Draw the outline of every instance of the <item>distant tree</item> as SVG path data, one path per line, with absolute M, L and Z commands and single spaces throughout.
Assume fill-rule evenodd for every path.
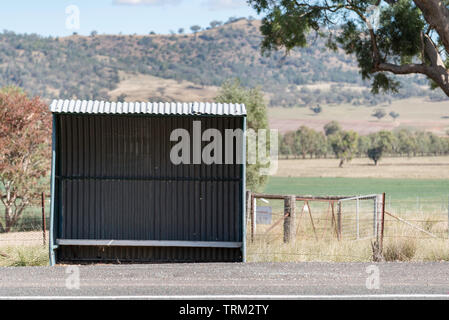
M 429 136 L 426 132 L 419 132 L 416 134 L 417 152 L 418 154 L 424 155 L 430 153 L 430 146 L 431 142 Z
M 231 17 L 229 17 L 227 21 L 226 20 L 225 24 L 229 24 L 235 22 L 239 20 L 240 19 L 234 16 Z
M 247 127 L 253 129 L 257 133 L 259 129 L 268 129 L 267 107 L 265 103 L 263 94 L 259 88 L 246 88 L 241 85 L 238 79 L 225 81 L 222 85 L 218 95 L 215 99 L 216 102 L 227 103 L 241 103 L 245 104 L 247 111 Z M 256 164 L 248 164 L 246 170 L 246 183 L 249 190 L 256 191 L 261 191 L 265 185 L 269 177 L 260 174 L 260 169 L 265 166 L 258 161 Z
M 307 155 L 311 155 L 314 153 L 315 145 L 316 132 L 312 129 L 309 128 L 305 126 L 301 126 L 296 132 L 295 134 L 295 138 L 294 143 L 296 154 L 302 156 L 303 160 Z
M 393 111 L 392 110 L 389 114 L 390 117 L 394 119 L 392 120 L 396 120 L 396 118 L 397 118 L 401 115 L 398 113 Z
M 442 139 L 435 134 L 430 132 L 426 133 L 428 134 L 430 143 L 429 148 L 430 153 L 431 153 L 436 156 L 437 155 L 441 154 L 443 149 L 442 140 Z
M 279 135 L 280 141 L 279 146 L 279 150 L 280 154 L 288 156 L 287 157 L 287 159 L 290 155 L 294 155 L 294 146 L 295 132 L 293 131 L 289 131 L 283 135 Z
M 184 32 L 184 28 L 179 28 L 178 31 L 179 34 L 183 34 Z
M 374 161 L 374 165 L 377 166 L 378 162 L 381 158 L 383 154 L 384 151 L 382 147 L 378 146 L 377 147 L 373 147 L 368 149 L 367 151 L 367 155 L 369 158 L 370 159 Z
M 382 157 L 384 153 L 389 152 L 391 153 L 396 150 L 397 140 L 394 134 L 390 131 L 382 130 L 370 136 L 372 141 L 372 147 L 367 150 L 367 156 L 372 160 L 377 167 L 378 162 Z
M 381 119 L 385 117 L 386 115 L 386 111 L 383 109 L 379 108 L 375 110 L 372 114 L 373 117 L 375 117 L 380 120 Z
M 328 123 L 324 126 L 324 131 L 326 136 L 329 136 L 342 130 L 340 124 L 336 121 L 332 121 Z
M 369 137 L 367 136 L 360 136 L 358 137 L 357 146 L 357 154 L 359 157 L 366 154 L 368 150 L 371 146 L 371 141 Z
M 94 37 L 98 35 L 98 32 L 94 30 L 94 32 L 93 30 L 90 34 L 91 37 Z
M 339 167 L 343 167 L 344 163 L 350 161 L 353 157 L 357 150 L 357 146 L 358 134 L 353 131 L 340 131 L 336 133 L 329 136 L 329 140 L 332 150 L 337 158 L 340 159 Z
M 212 29 L 222 25 L 222 22 L 220 21 L 214 20 L 210 22 L 210 26 Z
M 319 105 L 315 106 L 317 107 L 310 107 L 309 109 L 315 113 L 316 114 L 318 114 L 322 112 L 322 107 Z
M 190 27 L 191 31 L 195 34 L 202 29 L 201 28 L 199 25 L 194 25 Z
M 395 151 L 397 146 L 397 139 L 395 135 L 394 135 L 392 131 L 382 130 L 375 134 L 374 133 L 372 145 L 382 147 L 384 152 L 390 152 L 390 153 Z
M 124 93 L 123 93 L 119 95 L 116 100 L 118 101 L 116 102 L 125 102 L 127 97 L 128 96 Z
M 412 154 L 416 154 L 417 151 L 417 147 L 415 135 L 413 133 L 406 129 L 400 129 L 396 134 L 396 135 L 398 142 L 398 149 L 399 153 L 403 154 L 407 154 L 409 156 Z
M 9 232 L 18 222 L 26 208 L 39 200 L 38 195 L 47 188 L 40 179 L 48 173 L 50 159 L 51 123 L 47 104 L 39 98 L 30 98 L 20 88 L 9 87 L 0 90 L 0 200 L 4 207 L 4 223 L 0 222 L 0 232 Z
M 315 132 L 315 144 L 314 148 L 313 153 L 317 158 L 326 157 L 327 154 L 329 150 L 328 149 L 328 145 L 326 137 L 322 132 Z

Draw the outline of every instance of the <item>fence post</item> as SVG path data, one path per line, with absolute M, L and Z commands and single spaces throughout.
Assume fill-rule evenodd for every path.
M 356 239 L 358 240 L 360 236 L 359 223 L 359 198 L 357 198 L 356 201 Z
M 386 202 L 386 196 L 385 191 L 382 195 L 382 204 L 381 219 L 381 223 L 380 242 L 379 247 L 380 253 L 382 256 L 383 248 L 384 231 L 385 223 L 385 209 L 386 205 L 385 200 Z
M 246 220 L 245 222 L 247 226 L 249 221 L 251 227 L 252 225 L 251 207 L 251 201 L 252 195 L 251 191 L 247 190 L 246 193 Z M 250 232 L 251 240 L 252 242 L 252 229 Z
M 342 234 L 342 205 L 341 201 L 338 201 L 337 212 L 337 232 L 338 240 L 341 240 Z
M 251 195 L 252 195 L 251 191 L 247 190 L 246 193 L 246 200 L 245 198 L 246 204 L 246 222 L 247 224 L 249 220 L 250 222 L 251 216 L 250 218 L 251 206 Z
M 43 244 L 45 247 L 46 243 L 46 223 L 45 206 L 45 192 L 42 192 L 41 200 L 42 210 L 42 224 L 43 240 Z
M 255 209 L 256 202 L 256 198 L 255 200 L 254 194 L 251 193 L 250 200 L 250 208 L 251 226 L 251 242 L 253 242 L 256 229 L 256 224 L 255 213 L 256 207 Z
M 383 243 L 384 229 L 385 207 L 385 193 L 377 195 L 375 201 L 375 241 L 372 245 L 373 253 L 373 261 L 379 262 L 384 260 L 383 255 Z
M 287 243 L 294 242 L 295 238 L 295 229 L 296 207 L 296 196 L 292 195 L 284 197 L 284 202 L 284 243 Z
M 377 236 L 377 225 L 378 215 L 379 199 L 378 195 L 377 195 L 374 200 L 374 205 L 373 222 L 373 238 Z

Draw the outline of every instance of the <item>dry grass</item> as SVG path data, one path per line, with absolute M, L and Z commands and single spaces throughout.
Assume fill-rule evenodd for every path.
M 318 239 L 316 239 L 307 214 L 297 217 L 298 232 L 294 243 L 288 244 L 283 243 L 282 222 L 267 234 L 265 232 L 269 226 L 263 225 L 257 225 L 257 232 L 253 243 L 248 236 L 247 247 L 248 261 L 257 262 L 265 261 L 292 262 L 320 261 L 327 262 L 365 262 L 372 261 L 372 221 L 366 221 L 360 224 L 361 240 L 356 240 L 354 220 L 350 218 L 351 212 L 344 212 L 342 224 L 343 239 L 339 241 L 336 237 L 332 224 L 326 213 L 315 211 L 314 216 Z M 384 257 L 386 261 L 449 261 L 449 245 L 447 216 L 445 221 L 439 214 L 426 213 L 428 214 L 405 214 L 400 216 L 417 227 L 424 229 L 439 237 L 434 238 L 402 222 L 397 221 L 390 217 L 385 220 Z
M 189 102 L 198 101 L 202 102 L 209 101 L 213 101 L 218 94 L 218 88 L 213 86 L 201 86 L 188 81 L 178 81 L 170 79 L 165 79 L 147 75 L 139 75 L 125 74 L 121 73 L 121 79 L 122 79 L 117 88 L 109 92 L 109 94 L 114 101 L 120 94 L 127 94 L 126 100 L 131 102 L 138 101 L 164 102 L 168 101 L 185 102 Z
M 33 231 L 31 232 L 16 232 L 0 234 L 0 267 L 19 266 L 41 266 L 48 265 L 48 245 L 43 246 L 42 232 L 38 231 Z M 48 231 L 47 233 L 47 240 L 48 238 Z
M 378 166 L 374 166 L 371 160 L 365 158 L 355 159 L 348 163 L 342 168 L 338 168 L 339 161 L 336 159 L 299 159 L 279 160 L 279 166 L 275 176 L 284 177 L 332 177 L 355 178 L 397 178 L 436 179 L 449 179 L 449 156 L 441 156 L 439 157 L 413 157 L 385 158 L 380 161 Z
M 372 257 L 371 240 L 329 240 L 299 239 L 293 244 L 287 244 L 283 243 L 281 238 L 275 241 L 269 241 L 259 238 L 252 243 L 248 240 L 247 251 L 248 261 L 253 262 L 306 262 L 310 261 L 331 262 L 367 262 L 372 261 Z M 386 261 L 449 261 L 449 240 L 445 239 L 405 239 L 397 238 L 395 239 L 387 239 L 384 244 L 384 257 Z
M 416 239 L 394 239 L 386 244 L 383 251 L 383 255 L 386 261 L 409 261 L 413 259 L 416 253 L 417 249 Z
M 10 267 L 33 266 L 45 266 L 49 264 L 48 249 L 46 246 L 13 246 L 11 247 L 0 247 L 0 267 Z
M 347 130 L 354 130 L 362 134 L 365 134 L 378 131 L 383 129 L 388 130 L 392 130 L 396 128 L 408 128 L 431 131 L 441 135 L 445 135 L 445 131 L 449 126 L 449 112 L 447 106 L 447 101 L 439 102 L 431 102 L 421 98 L 413 98 L 393 101 L 391 105 L 380 106 L 388 113 L 392 111 L 399 113 L 400 117 L 395 120 L 388 116 L 381 120 L 377 120 L 372 117 L 373 107 L 361 106 L 355 106 L 348 104 L 323 106 L 323 113 L 316 115 L 307 108 L 269 108 L 269 115 L 270 127 L 278 129 L 282 132 L 294 130 L 298 129 L 302 124 L 317 130 L 322 130 L 324 125 L 332 120 L 336 120 L 341 123 L 342 127 Z
M 293 244 L 284 244 L 281 239 L 274 241 L 267 241 L 263 239 L 258 239 L 252 243 L 248 241 L 247 254 L 248 262 L 289 262 L 293 261 L 298 262 L 316 261 L 327 262 L 362 262 L 371 260 L 371 250 L 369 241 L 354 241 L 344 240 L 339 242 L 336 240 L 304 240 L 299 239 Z

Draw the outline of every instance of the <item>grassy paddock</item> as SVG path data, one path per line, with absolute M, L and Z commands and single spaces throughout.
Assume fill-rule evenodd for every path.
M 378 165 L 374 166 L 373 161 L 367 158 L 357 158 L 346 164 L 341 168 L 338 167 L 339 163 L 339 159 L 287 159 L 279 160 L 276 176 L 283 177 L 298 177 L 349 178 L 381 178 L 404 179 L 449 179 L 449 156 L 436 156 L 434 157 L 390 157 L 381 159 Z
M 362 240 L 358 241 L 350 240 L 329 240 L 299 239 L 293 244 L 284 244 L 281 238 L 271 242 L 263 239 L 257 239 L 252 243 L 248 241 L 247 252 L 248 262 L 306 262 L 311 261 L 334 262 L 367 262 L 372 261 L 372 252 L 370 240 Z M 407 239 L 395 238 L 393 239 L 385 239 L 384 246 L 384 256 L 387 261 L 449 261 L 449 241 L 442 239 Z
M 284 262 L 293 261 L 297 262 L 314 261 L 341 262 L 364 262 L 372 260 L 371 242 L 375 240 L 370 231 L 371 225 L 362 225 L 362 233 L 360 240 L 356 240 L 356 235 L 354 230 L 354 225 L 343 221 L 343 237 L 339 242 L 330 221 L 323 219 L 321 225 L 319 219 L 315 220 L 317 235 L 316 239 L 308 217 L 297 218 L 298 232 L 294 244 L 287 244 L 283 243 L 282 224 L 267 234 L 263 234 L 267 227 L 258 225 L 254 243 L 248 235 L 248 260 L 254 262 L 271 261 Z M 427 216 L 423 221 L 421 216 L 415 216 L 408 219 L 412 224 L 440 237 L 433 238 L 407 225 L 388 218 L 385 223 L 384 254 L 386 261 L 449 261 L 449 243 L 447 222 L 439 222 L 431 216 Z
M 311 195 L 362 195 L 380 193 L 386 192 L 387 200 L 395 201 L 410 202 L 415 205 L 417 201 L 425 202 L 432 201 L 443 203 L 447 203 L 449 195 L 449 179 L 403 179 L 381 178 L 322 178 L 306 177 L 302 178 L 298 177 L 270 177 L 269 182 L 265 189 L 265 193 L 282 194 Z
M 346 195 L 367 194 L 387 192 L 386 210 L 420 228 L 438 237 L 434 239 L 430 235 L 409 226 L 386 215 L 385 224 L 384 254 L 387 261 L 449 261 L 448 210 L 449 182 L 441 179 L 431 180 L 399 179 L 345 178 L 300 178 L 272 177 L 266 189 L 265 193 L 316 195 Z M 359 230 L 360 240 L 356 240 L 355 202 L 344 202 L 342 206 L 342 240 L 338 242 L 328 209 L 328 203 L 310 202 L 317 238 L 315 236 L 308 211 L 304 211 L 304 202 L 296 201 L 297 238 L 294 244 L 283 244 L 282 222 L 269 232 L 265 234 L 270 225 L 257 225 L 255 241 L 251 242 L 248 233 L 248 261 L 327 261 L 331 262 L 352 261 L 371 261 L 372 257 L 371 243 L 373 232 L 373 203 L 368 201 L 360 203 L 360 221 Z M 283 201 L 273 200 L 268 204 L 258 200 L 258 205 L 271 206 L 273 210 L 273 223 L 283 217 Z M 249 225 L 246 230 L 251 230 Z
M 10 267 L 33 266 L 45 266 L 49 264 L 48 247 L 44 246 L 12 246 L 10 247 L 0 247 L 0 267 Z

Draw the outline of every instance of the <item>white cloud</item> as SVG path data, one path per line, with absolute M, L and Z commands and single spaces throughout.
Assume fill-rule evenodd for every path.
M 241 7 L 247 6 L 247 0 L 204 0 L 201 4 L 211 10 L 221 10 L 243 8 Z M 114 4 L 125 5 L 146 5 L 155 6 L 172 5 L 176 5 L 181 4 L 185 0 L 114 0 Z
M 115 0 L 114 2 L 115 4 L 126 5 L 145 5 L 160 6 L 169 4 L 170 5 L 176 5 L 180 4 L 183 0 Z
M 247 1 L 245 0 L 205 0 L 203 3 L 211 10 L 236 9 L 246 6 L 247 6 Z

